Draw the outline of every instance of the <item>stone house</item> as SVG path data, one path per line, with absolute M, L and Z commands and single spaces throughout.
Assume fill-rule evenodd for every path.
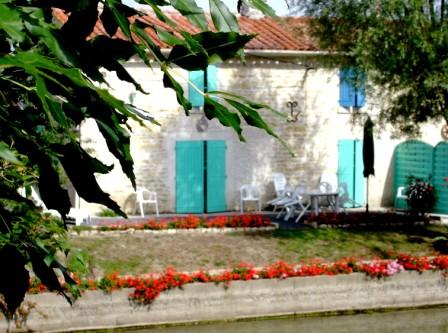
M 147 124 L 146 128 L 134 123 L 130 149 L 134 158 L 137 184 L 157 192 L 161 212 L 179 212 L 177 213 L 230 211 L 239 209 L 239 188 L 244 183 L 256 183 L 261 187 L 263 203 L 275 196 L 272 180 L 273 172 L 284 172 L 290 184 L 315 188 L 322 173 L 338 175 L 339 181 L 350 182 L 349 194 L 360 205 L 365 205 L 365 180 L 362 175 L 362 121 L 368 113 L 375 122 L 380 102 L 360 91 L 348 96 L 339 70 L 320 67 L 312 59 L 325 55 L 306 34 L 307 21 L 302 18 L 286 18 L 279 20 L 262 17 L 238 17 L 242 32 L 258 34 L 245 48 L 246 63 L 233 59 L 209 68 L 208 87 L 241 95 L 258 102 L 269 104 L 286 117 L 280 117 L 267 110 L 260 111 L 274 130 L 289 145 L 294 157 L 279 142 L 262 131 L 245 125 L 243 132 L 246 142 L 240 142 L 234 131 L 221 125 L 215 120 L 207 120 L 202 115 L 200 98 L 188 85 L 186 77 L 194 81 L 204 76 L 177 69 L 177 75 L 190 99 L 197 107 L 188 118 L 177 102 L 173 91 L 163 88 L 162 73 L 155 64 L 152 70 L 137 60 L 130 60 L 125 67 L 150 95 L 137 93 L 133 86 L 121 82 L 113 75 L 107 76 L 115 95 L 149 112 L 160 122 L 161 126 Z M 397 186 L 394 182 L 394 150 L 402 140 L 393 139 L 389 130 L 375 128 L 376 176 L 370 180 L 369 207 L 392 207 Z M 130 214 L 134 211 L 135 195 L 130 183 L 121 172 L 119 164 L 115 163 L 116 167 L 110 174 L 99 176 L 100 186 Z M 108 164 L 116 162 L 108 152 L 94 124 L 88 122 L 81 127 L 82 144 L 95 151 L 96 156 Z M 440 141 L 440 125 L 429 125 L 424 128 L 423 140 L 434 146 Z M 172 13 L 170 17 L 186 30 L 195 30 L 184 18 Z M 353 110 L 362 112 L 359 123 L 353 122 L 352 115 Z M 99 207 L 81 201 L 81 206 L 98 211 Z M 147 20 L 156 24 L 163 24 L 148 13 Z M 159 42 L 162 48 L 167 46 Z

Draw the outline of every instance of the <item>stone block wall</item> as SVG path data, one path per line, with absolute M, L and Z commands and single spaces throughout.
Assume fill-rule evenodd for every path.
M 134 158 L 137 184 L 157 191 L 161 212 L 173 212 L 175 208 L 175 141 L 180 140 L 225 140 L 227 145 L 227 194 L 227 206 L 230 211 L 239 208 L 239 187 L 245 183 L 258 183 L 263 189 L 263 202 L 274 197 L 272 172 L 281 172 L 285 174 L 290 184 L 315 188 L 322 173 L 337 173 L 338 163 L 338 139 L 362 139 L 362 124 L 352 124 L 350 113 L 339 106 L 339 80 L 337 70 L 319 69 L 308 69 L 297 61 L 278 61 L 253 58 L 248 60 L 246 66 L 235 60 L 218 65 L 218 89 L 241 95 L 252 100 L 270 105 L 285 116 L 280 117 L 268 110 L 261 110 L 262 115 L 293 152 L 293 156 L 278 141 L 261 130 L 244 125 L 243 133 L 247 142 L 240 142 L 232 130 L 221 126 L 216 119 L 208 122 L 208 129 L 204 132 L 197 132 L 196 123 L 202 115 L 193 113 L 190 117 L 185 117 L 184 112 L 178 105 L 173 91 L 163 88 L 161 71 L 155 66 L 153 70 L 147 69 L 140 63 L 130 63 L 126 66 L 130 72 L 149 94 L 136 93 L 132 85 L 120 82 L 113 74 L 108 76 L 115 95 L 126 100 L 132 99 L 135 105 L 150 112 L 161 123 L 160 127 L 149 123 L 144 127 L 134 123 L 131 139 L 131 151 Z M 101 185 L 127 212 L 132 213 L 134 208 L 133 189 L 121 172 L 120 166 L 106 150 L 105 143 L 99 137 L 95 124 L 86 123 L 81 130 L 85 146 L 95 150 L 98 157 L 104 161 L 116 165 L 112 174 L 98 176 Z M 376 137 L 376 176 L 370 182 L 370 207 L 392 206 L 393 154 L 394 148 L 401 140 L 391 138 L 390 131 L 383 129 Z M 286 121 L 290 111 L 288 101 L 297 101 L 300 112 L 297 122 Z M 369 99 L 363 111 L 375 117 L 381 104 Z M 430 142 L 438 142 L 435 127 L 430 126 L 424 130 L 424 139 Z M 176 68 L 175 73 L 187 92 L 186 72 Z M 94 210 L 99 207 L 89 206 Z
M 26 300 L 37 304 L 37 308 L 30 315 L 27 324 L 28 329 L 33 331 L 60 332 L 95 329 L 198 322 L 223 321 L 271 316 L 329 313 L 348 311 L 411 308 L 444 305 L 448 304 L 448 295 L 446 279 L 438 272 L 402 272 L 386 279 L 371 279 L 360 273 L 345 275 L 289 278 L 283 279 L 240 281 L 233 281 L 227 290 L 223 286 L 210 283 L 196 283 L 162 293 L 150 307 L 133 305 L 128 299 L 129 290 L 116 291 L 106 294 L 101 291 L 88 291 L 71 307 L 62 296 L 48 293 L 26 296 Z M 6 323 L 4 319 L 0 323 L 0 331 L 6 331 Z

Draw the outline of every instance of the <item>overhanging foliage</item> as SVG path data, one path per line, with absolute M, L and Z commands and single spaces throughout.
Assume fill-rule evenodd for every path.
M 448 24 L 446 19 L 448 15 L 448 7 L 443 0 L 318 0 L 290 1 L 290 5 L 296 7 L 301 12 L 314 18 L 314 34 L 319 38 L 321 47 L 347 56 L 335 58 L 340 66 L 354 65 L 368 72 L 370 81 L 380 87 L 383 94 L 377 97 L 384 106 L 381 112 L 381 120 L 391 123 L 404 134 L 417 134 L 421 124 L 428 121 L 448 121 Z
M 178 100 L 188 114 L 191 104 L 185 97 L 181 86 L 172 75 L 173 66 L 177 65 L 186 70 L 203 69 L 209 64 L 220 62 L 241 54 L 241 49 L 254 36 L 239 34 L 235 17 L 220 0 L 210 0 L 212 18 L 217 32 L 211 32 L 205 15 L 193 0 L 139 0 L 150 7 L 158 18 L 170 26 L 171 31 L 147 25 L 138 17 L 143 14 L 117 0 L 61 0 L 57 1 L 29 0 L 2 0 L 0 5 L 0 258 L 4 258 L 0 289 L 8 305 L 3 310 L 8 318 L 12 318 L 27 289 L 28 271 L 23 268 L 26 263 L 31 263 L 35 274 L 52 290 L 65 292 L 54 269 L 58 269 L 67 284 L 73 284 L 67 271 L 56 259 L 57 251 L 67 252 L 62 221 L 43 218 L 34 203 L 18 194 L 20 188 L 30 193 L 31 186 L 36 187 L 47 208 L 57 210 L 64 220 L 71 206 L 65 185 L 69 180 L 83 199 L 106 206 L 125 217 L 124 212 L 96 182 L 95 173 L 109 173 L 112 167 L 91 156 L 80 144 L 76 128 L 87 118 L 95 121 L 111 152 L 117 159 L 132 185 L 136 185 L 130 148 L 129 120 L 142 121 L 142 112 L 116 98 L 99 85 L 106 82 L 101 68 L 115 72 L 120 80 L 133 84 L 136 90 L 146 93 L 121 64 L 136 54 L 150 67 L 150 59 L 157 61 L 164 74 L 163 85 L 174 90 Z M 257 112 L 261 106 L 236 96 L 231 96 L 231 112 L 223 98 L 213 99 L 207 97 L 206 114 L 208 118 L 217 118 L 223 125 L 232 127 L 243 140 L 240 124 L 242 118 L 250 125 L 260 127 L 270 134 L 275 135 Z M 172 6 L 202 31 L 196 35 L 182 30 L 161 9 L 168 4 Z M 144 29 L 154 29 L 160 38 L 172 46 L 172 52 L 166 57 Z M 107 35 L 91 37 L 98 20 L 102 23 Z M 64 22 L 54 21 L 54 10 L 64 11 L 68 19 Z M 262 0 L 252 0 L 252 5 L 270 11 Z M 119 30 L 125 36 L 125 40 L 113 38 Z M 172 31 L 183 37 L 179 39 Z

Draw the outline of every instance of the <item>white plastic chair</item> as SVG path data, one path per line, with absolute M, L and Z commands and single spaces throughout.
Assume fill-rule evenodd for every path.
M 289 218 L 295 214 L 297 214 L 297 216 L 294 223 L 298 223 L 300 220 L 309 209 L 311 205 L 311 201 L 304 196 L 301 192 L 302 192 L 303 188 L 301 189 L 302 190 L 296 191 L 295 195 L 294 200 L 286 204 L 285 206 L 287 213 L 284 219 L 285 221 L 289 220 Z
M 333 191 L 333 188 L 331 184 L 327 182 L 323 181 L 322 180 L 319 184 L 319 191 L 323 193 L 328 193 Z
M 273 173 L 273 181 L 275 190 L 277 197 L 278 197 L 282 196 L 285 191 L 287 185 L 287 181 L 285 175 L 282 173 Z
M 406 208 L 407 207 L 408 197 L 409 196 L 405 194 L 407 189 L 405 186 L 401 186 L 397 188 L 397 191 L 394 202 L 394 207 L 397 208 L 398 202 L 398 200 L 404 200 L 406 204 Z
M 75 221 L 75 225 L 80 226 L 78 225 L 85 224 L 90 225 L 90 215 L 88 211 L 84 209 L 78 208 L 71 208 L 67 216 L 67 217 L 72 219 Z
M 274 206 L 273 211 L 274 213 L 279 207 L 284 206 L 285 202 L 290 201 L 292 197 L 294 192 L 293 188 L 287 185 L 283 191 L 282 193 L 281 193 L 275 198 L 267 202 L 268 205 L 270 205 Z
M 261 200 L 260 191 L 257 185 L 251 184 L 245 184 L 240 187 L 240 210 L 242 214 L 244 210 L 244 202 L 252 201 L 257 202 L 258 202 L 258 211 L 261 211 Z
M 76 208 L 72 207 L 66 217 L 70 220 L 74 220 L 76 225 L 86 224 L 90 224 L 91 218 L 89 213 L 86 209 Z M 41 198 L 38 190 L 35 186 L 31 186 L 31 191 L 29 199 L 33 201 L 36 206 L 42 208 L 42 213 L 49 214 L 54 217 L 61 218 L 60 214 L 57 210 L 51 209 L 49 210 Z M 19 194 L 26 198 L 26 188 L 19 188 Z
M 338 179 L 336 174 L 332 173 L 322 173 L 321 177 L 320 175 L 319 183 L 326 183 L 329 185 L 326 192 L 336 191 L 338 188 Z
M 287 181 L 285 175 L 282 173 L 273 173 L 273 178 L 274 188 L 276 193 L 276 197 L 273 199 L 267 202 L 268 205 L 273 205 L 274 207 L 273 211 L 275 212 L 276 211 L 278 207 L 277 202 L 280 201 L 286 197 L 291 196 L 292 192 L 292 191 L 287 185 Z
M 299 196 L 305 191 L 305 187 L 299 186 L 294 189 L 294 191 L 288 192 L 286 193 L 284 197 L 275 202 L 276 206 L 281 208 L 280 212 L 277 214 L 276 218 L 280 218 L 280 217 L 284 212 L 285 216 L 285 220 L 289 219 L 292 213 L 291 206 L 297 201 Z
M 158 206 L 157 193 L 154 191 L 149 191 L 148 189 L 144 188 L 137 188 L 136 195 L 136 202 L 139 206 L 141 214 L 141 217 L 144 217 L 144 210 L 143 205 L 146 204 L 153 204 L 155 205 L 156 215 L 159 216 L 159 210 Z

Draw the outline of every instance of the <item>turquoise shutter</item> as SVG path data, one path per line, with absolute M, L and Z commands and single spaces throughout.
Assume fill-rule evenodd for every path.
M 340 90 L 340 95 L 339 104 L 343 107 L 362 107 L 366 104 L 365 91 L 365 74 L 359 74 L 358 82 L 355 82 L 356 74 L 353 68 L 347 68 L 339 70 L 340 84 L 339 88 Z
M 352 76 L 352 69 L 340 69 L 339 74 L 340 81 L 339 88 L 339 104 L 343 107 L 353 107 L 355 98 L 355 91 L 353 87 Z
M 340 184 L 346 182 L 349 198 L 354 201 L 346 204 L 346 207 L 354 207 L 356 201 L 356 205 L 363 205 L 365 201 L 364 186 L 362 152 L 362 141 L 356 140 L 340 140 L 338 143 L 338 183 Z
M 192 103 L 192 107 L 200 107 L 204 105 L 204 98 L 195 88 L 190 85 L 189 86 L 189 94 L 188 98 L 191 103 Z M 199 70 L 200 71 L 190 71 L 189 74 L 189 79 L 191 82 L 193 84 L 202 91 L 203 91 L 204 88 L 203 71 Z
M 176 213 L 204 213 L 204 143 L 201 141 L 178 141 L 176 144 Z
M 227 210 L 226 201 L 226 146 L 225 141 L 206 141 L 207 171 L 207 212 L 221 212 Z
M 365 203 L 365 189 L 364 185 L 365 183 L 365 179 L 363 175 L 363 156 L 362 152 L 363 146 L 363 141 L 355 140 L 354 143 L 355 148 L 354 151 L 355 156 L 354 157 L 354 180 L 355 184 L 354 189 L 354 196 L 353 198 L 357 204 L 364 205 Z
M 354 199 L 354 187 L 353 160 L 354 149 L 353 140 L 340 140 L 338 143 L 338 183 L 340 184 L 345 182 L 347 185 L 348 194 L 350 199 Z M 351 202 L 346 203 L 346 207 L 350 207 Z
M 212 91 L 217 90 L 217 67 L 213 65 L 207 67 L 207 91 Z M 189 100 L 192 104 L 193 107 L 202 107 L 204 104 L 204 97 L 196 89 L 189 85 Z M 202 91 L 204 91 L 204 74 L 202 70 L 197 71 L 189 71 L 189 80 L 198 88 Z

